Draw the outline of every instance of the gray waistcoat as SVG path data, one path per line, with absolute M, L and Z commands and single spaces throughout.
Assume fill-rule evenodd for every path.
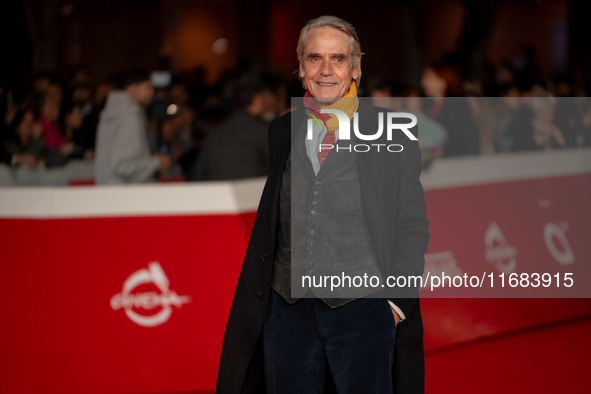
M 383 279 L 378 266 L 362 206 L 357 154 L 341 148 L 350 146 L 349 141 L 338 141 L 339 150 L 333 148 L 316 176 L 306 154 L 304 142 L 305 133 L 301 129 L 292 145 L 283 174 L 280 194 L 278 236 L 273 271 L 272 288 L 284 297 L 288 303 L 293 303 L 306 294 L 308 289 L 330 307 L 339 307 L 353 300 L 382 290 Z M 351 285 L 336 287 L 331 291 L 330 280 L 327 285 L 324 281 L 324 275 L 338 275 L 341 280 L 343 275 L 351 277 Z M 366 275 L 365 283 L 355 288 L 354 276 L 362 277 Z M 379 287 L 371 287 L 368 279 L 373 276 L 379 277 Z M 302 285 L 302 276 L 309 276 L 311 280 L 307 280 Z

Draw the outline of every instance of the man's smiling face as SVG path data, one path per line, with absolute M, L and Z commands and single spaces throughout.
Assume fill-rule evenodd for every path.
M 308 33 L 305 42 L 303 58 L 300 59 L 300 75 L 309 92 L 323 104 L 327 104 L 334 100 L 324 100 L 320 98 L 338 98 L 344 96 L 348 91 L 352 80 L 358 78 L 360 65 L 360 55 L 356 67 L 353 67 L 351 54 L 350 37 L 343 32 L 331 27 L 312 28 Z

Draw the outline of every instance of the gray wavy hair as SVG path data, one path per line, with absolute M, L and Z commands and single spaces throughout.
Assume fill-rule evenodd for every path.
M 358 36 L 354 27 L 348 22 L 335 16 L 321 16 L 321 17 L 311 20 L 302 28 L 298 41 L 297 48 L 297 53 L 301 66 L 304 60 L 304 49 L 306 37 L 311 29 L 323 27 L 331 27 L 343 32 L 349 36 L 350 40 L 350 49 L 352 60 L 352 64 L 353 68 L 357 67 L 358 61 L 358 57 L 362 55 L 360 43 Z M 361 66 L 356 81 L 357 86 L 359 86 L 361 75 Z

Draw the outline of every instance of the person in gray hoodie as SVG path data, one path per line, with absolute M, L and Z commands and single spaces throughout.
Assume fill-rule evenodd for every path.
M 120 85 L 121 90 L 115 90 L 109 93 L 104 110 L 101 113 L 96 136 L 95 179 L 97 185 L 142 183 L 156 181 L 156 171 L 166 169 L 170 164 L 170 155 L 152 155 L 149 146 L 147 132 L 147 122 L 145 109 L 150 103 L 154 94 L 148 73 L 141 70 L 133 70 L 122 74 Z

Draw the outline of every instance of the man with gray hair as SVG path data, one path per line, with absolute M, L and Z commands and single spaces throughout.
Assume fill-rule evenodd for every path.
M 422 393 L 424 389 L 424 363 L 421 319 L 417 285 L 384 286 L 386 278 L 418 278 L 422 275 L 429 237 L 424 194 L 419 178 L 422 161 L 415 133 L 383 133 L 382 112 L 357 98 L 357 88 L 361 75 L 361 51 L 358 37 L 352 24 L 333 16 L 324 16 L 311 21 L 302 29 L 298 43 L 299 75 L 306 89 L 301 108 L 276 119 L 269 129 L 270 171 L 260 203 L 236 289 L 226 328 L 217 378 L 216 393 L 341 393 Z M 375 278 L 382 286 L 371 284 L 333 289 L 330 285 L 318 286 L 316 282 L 332 270 L 337 275 Z M 346 142 L 364 144 L 373 132 L 378 150 L 358 154 Z M 402 147 L 396 154 L 379 147 L 393 144 Z

